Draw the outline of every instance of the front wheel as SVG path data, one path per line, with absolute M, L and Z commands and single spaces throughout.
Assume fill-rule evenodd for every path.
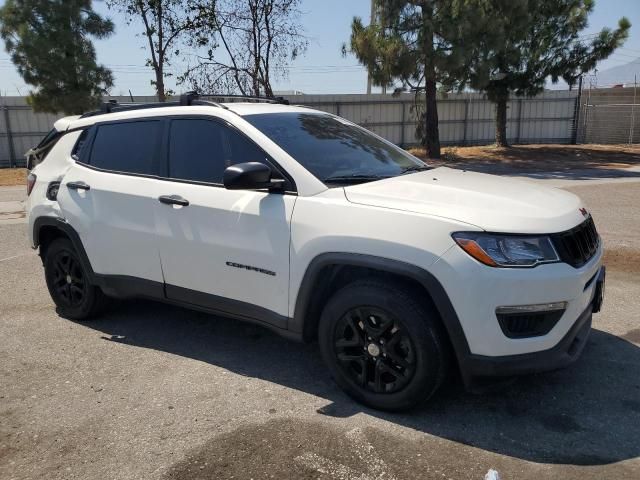
M 344 287 L 332 296 L 321 315 L 319 330 L 319 342 L 322 356 L 337 384 L 357 401 L 374 408 L 386 410 L 402 410 L 410 408 L 426 400 L 433 395 L 445 377 L 447 361 L 446 343 L 435 311 L 400 284 L 371 280 L 367 281 L 357 281 Z
M 104 306 L 106 299 L 101 290 L 90 283 L 88 273 L 83 266 L 77 252 L 70 241 L 65 238 L 58 238 L 47 247 L 44 261 L 45 277 L 48 289 L 60 316 L 75 320 L 83 320 L 98 315 Z

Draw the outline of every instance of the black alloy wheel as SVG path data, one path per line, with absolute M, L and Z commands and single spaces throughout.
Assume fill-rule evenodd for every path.
M 87 290 L 89 287 L 78 259 L 74 252 L 64 249 L 56 251 L 53 261 L 53 285 L 56 297 L 56 304 L 60 304 L 70 308 L 76 308 L 81 305 L 85 298 Z
M 321 353 L 324 361 L 336 382 L 345 392 L 356 400 L 370 407 L 393 411 L 404 410 L 414 407 L 430 398 L 442 383 L 446 375 L 450 356 L 448 342 L 437 311 L 425 298 L 424 292 L 400 282 L 380 279 L 362 279 L 349 284 L 335 292 L 325 306 L 319 322 L 318 339 Z
M 101 312 L 108 301 L 101 290 L 90 282 L 89 273 L 86 269 L 71 241 L 66 238 L 57 238 L 48 245 L 42 246 L 44 257 L 45 278 L 49 292 L 57 308 L 58 313 L 63 317 L 76 320 L 83 320 L 95 316 Z
M 416 360 L 415 348 L 405 326 L 390 314 L 381 309 L 369 306 L 351 308 L 338 322 L 335 329 L 334 344 L 335 354 L 344 373 L 364 389 L 377 393 L 394 393 L 403 389 L 411 380 L 415 374 Z

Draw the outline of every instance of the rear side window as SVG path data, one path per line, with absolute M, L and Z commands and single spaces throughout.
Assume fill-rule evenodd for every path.
M 169 177 L 176 179 L 222 184 L 224 171 L 228 166 L 238 163 L 253 161 L 265 163 L 266 155 L 253 143 L 231 128 L 222 123 L 205 119 L 176 119 L 171 122 L 169 145 Z
M 91 150 L 90 165 L 98 168 L 121 172 L 143 174 L 156 174 L 154 158 L 161 128 L 161 121 L 137 121 L 102 125 L 98 126 Z

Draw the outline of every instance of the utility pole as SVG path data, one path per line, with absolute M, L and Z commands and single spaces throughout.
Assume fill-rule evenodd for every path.
M 370 22 L 370 24 L 372 24 L 376 21 L 375 14 L 375 0 L 371 0 Z M 367 82 L 367 88 L 366 92 L 367 94 L 371 94 L 372 88 L 372 80 L 371 76 L 368 71 Z

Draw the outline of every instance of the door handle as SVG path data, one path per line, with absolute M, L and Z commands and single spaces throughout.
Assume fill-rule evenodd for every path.
M 190 201 L 178 195 L 161 195 L 158 199 L 161 203 L 171 205 L 188 206 Z
M 90 185 L 82 181 L 74 181 L 70 182 L 67 182 L 66 185 L 69 189 L 74 190 L 84 190 L 86 191 L 90 190 Z

